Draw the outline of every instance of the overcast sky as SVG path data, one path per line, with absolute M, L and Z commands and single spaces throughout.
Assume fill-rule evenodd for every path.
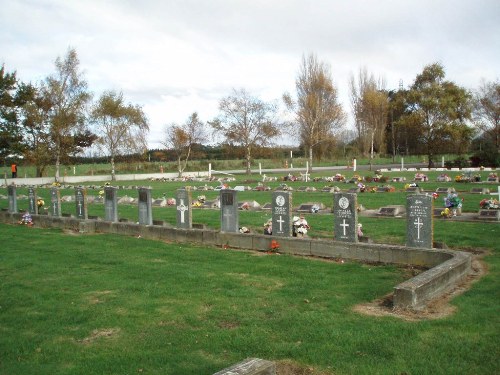
M 385 78 L 388 89 L 397 88 L 401 79 L 406 88 L 428 63 L 439 62 L 444 65 L 448 79 L 467 88 L 476 89 L 482 80 L 493 81 L 500 77 L 500 0 L 329 0 L 92 0 L 0 0 L 0 64 L 4 64 L 7 72 L 16 71 L 20 80 L 36 82 L 55 72 L 54 61 L 58 56 L 64 57 L 69 47 L 76 49 L 84 76 L 96 99 L 105 90 L 122 91 L 126 101 L 142 106 L 151 124 L 149 143 L 151 148 L 160 147 L 164 125 L 183 122 L 196 110 L 203 121 L 210 120 L 218 114 L 218 101 L 231 93 L 233 88 L 243 88 L 264 101 L 280 100 L 284 92 L 295 94 L 295 80 L 303 54 L 315 53 L 320 60 L 330 64 L 333 80 L 339 89 L 339 98 L 346 111 L 350 112 L 348 80 L 364 66 L 376 76 Z

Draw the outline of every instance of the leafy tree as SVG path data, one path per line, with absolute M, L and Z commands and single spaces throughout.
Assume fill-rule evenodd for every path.
M 475 98 L 474 117 L 477 126 L 484 135 L 486 137 L 490 138 L 491 142 L 495 147 L 491 150 L 496 154 L 500 153 L 500 81 L 490 82 L 483 81 L 481 85 L 476 93 Z
M 87 90 L 87 84 L 79 70 L 79 60 L 75 49 L 69 49 L 66 56 L 63 61 L 59 56 L 55 61 L 56 73 L 48 77 L 42 87 L 42 94 L 51 105 L 49 114 L 50 130 L 50 142 L 55 158 L 56 173 L 55 177 L 58 181 L 60 174 L 60 164 L 71 154 L 78 153 L 81 149 L 77 143 L 77 139 L 76 135 L 82 133 L 82 129 L 85 129 L 85 112 L 86 106 L 91 97 Z
M 269 145 L 272 139 L 276 137 L 280 134 L 280 127 L 276 119 L 277 107 L 273 104 L 265 102 L 251 95 L 243 89 L 238 90 L 233 90 L 233 94 L 222 99 L 219 104 L 220 114 L 216 119 L 209 123 L 213 129 L 215 134 L 223 136 L 227 142 L 245 147 L 246 169 L 246 173 L 250 175 L 251 169 L 252 151 L 255 147 Z
M 201 122 L 196 112 L 194 112 L 182 126 L 172 124 L 165 129 L 165 139 L 162 143 L 165 147 L 173 150 L 176 156 L 177 160 L 178 176 L 181 177 L 186 167 L 194 145 L 204 143 L 206 136 L 203 122 Z
M 15 72 L 11 73 L 6 72 L 4 65 L 0 69 L 0 158 L 5 164 L 6 158 L 10 155 L 20 155 L 22 150 L 22 137 L 21 130 L 18 123 L 18 108 L 22 103 L 22 97 L 18 91 L 18 81 Z
M 335 141 L 335 133 L 341 129 L 345 122 L 345 114 L 337 98 L 338 94 L 332 80 L 329 66 L 326 63 L 318 61 L 315 55 L 312 54 L 307 57 L 303 56 L 298 76 L 296 80 L 297 102 L 293 101 L 289 94 L 285 93 L 283 97 L 285 103 L 290 110 L 294 112 L 295 116 L 295 121 L 298 126 L 298 133 L 301 141 L 308 151 L 309 159 L 309 164 L 312 170 L 313 158 L 313 150 L 317 149 L 321 150 L 319 146 L 323 143 Z M 315 155 L 321 157 L 320 152 Z
M 472 133 L 468 130 L 467 121 L 471 119 L 472 107 L 471 95 L 464 89 L 449 81 L 444 80 L 445 74 L 443 66 L 438 63 L 425 66 L 421 74 L 417 75 L 415 81 L 407 93 L 406 102 L 406 114 L 400 119 L 400 123 L 407 126 L 417 126 L 420 130 L 417 136 L 418 142 L 425 147 L 425 152 L 428 157 L 429 166 L 433 165 L 434 155 L 453 145 L 453 135 L 460 134 L 461 138 L 461 144 L 469 145 Z
M 124 153 L 143 153 L 147 148 L 147 143 L 146 138 L 149 128 L 147 119 L 141 107 L 137 105 L 125 104 L 122 93 L 118 93 L 109 91 L 102 94 L 97 103 L 94 104 L 91 113 L 91 121 L 94 125 L 95 132 L 97 136 L 97 145 L 99 149 L 109 155 L 112 168 L 112 180 L 115 180 L 115 157 Z

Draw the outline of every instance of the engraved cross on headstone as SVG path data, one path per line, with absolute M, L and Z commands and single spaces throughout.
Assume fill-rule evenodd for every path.
M 343 234 L 345 237 L 346 233 L 346 227 L 348 227 L 351 225 L 347 224 L 346 225 L 346 221 L 347 220 L 343 219 L 343 223 L 339 225 L 342 227 L 343 227 Z
M 279 229 L 281 233 L 283 230 L 283 224 L 285 221 L 283 220 L 281 215 L 279 216 L 279 220 L 276 221 L 280 224 L 280 228 Z
M 420 231 L 421 227 L 425 224 L 420 220 L 422 218 L 418 217 L 416 221 L 414 223 L 417 228 L 417 239 L 420 239 Z
M 184 199 L 180 199 L 180 205 L 177 206 L 177 210 L 180 211 L 181 221 L 181 223 L 185 223 L 185 211 L 189 210 L 188 209 L 188 208 L 184 203 Z

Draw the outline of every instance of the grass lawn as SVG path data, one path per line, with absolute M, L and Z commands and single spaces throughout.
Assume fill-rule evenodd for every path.
M 391 317 L 370 317 L 352 311 L 356 304 L 369 302 L 391 292 L 393 286 L 409 277 L 405 270 L 392 266 L 376 266 L 351 262 L 336 263 L 282 255 L 273 255 L 168 243 L 103 234 L 77 235 L 54 230 L 0 224 L 2 243 L 0 254 L 0 374 L 210 374 L 248 357 L 258 357 L 278 361 L 291 361 L 303 369 L 314 368 L 316 374 L 495 374 L 500 371 L 499 292 L 500 266 L 497 239 L 489 237 L 494 226 L 469 223 L 446 222 L 451 226 L 435 229 L 438 233 L 449 230 L 457 235 L 457 246 L 478 246 L 490 249 L 490 255 L 485 258 L 490 271 L 468 291 L 452 300 L 457 312 L 442 319 L 411 322 Z M 371 232 L 377 237 L 387 230 L 387 223 L 403 221 L 374 219 Z M 476 232 L 469 237 L 462 235 L 464 229 Z M 394 228 L 394 238 L 401 238 L 399 230 Z

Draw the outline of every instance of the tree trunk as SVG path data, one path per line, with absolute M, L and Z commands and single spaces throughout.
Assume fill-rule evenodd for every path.
M 115 165 L 114 156 L 111 156 L 111 166 L 112 170 L 111 171 L 111 175 L 112 181 L 115 181 L 116 180 L 115 171 Z
M 374 132 L 372 129 L 371 138 L 370 156 L 369 170 L 371 171 L 372 170 L 372 166 L 374 157 Z
M 182 157 L 178 156 L 178 178 L 181 178 L 183 173 L 183 169 L 181 165 L 181 158 Z
M 248 145 L 246 153 L 246 174 L 249 175 L 251 174 L 251 149 Z
M 309 171 L 306 173 L 310 173 L 312 172 L 313 160 L 313 148 L 311 145 L 309 148 Z
M 60 177 L 60 157 L 58 153 L 56 156 L 56 161 L 55 168 L 56 166 L 55 177 L 55 181 L 58 182 Z

